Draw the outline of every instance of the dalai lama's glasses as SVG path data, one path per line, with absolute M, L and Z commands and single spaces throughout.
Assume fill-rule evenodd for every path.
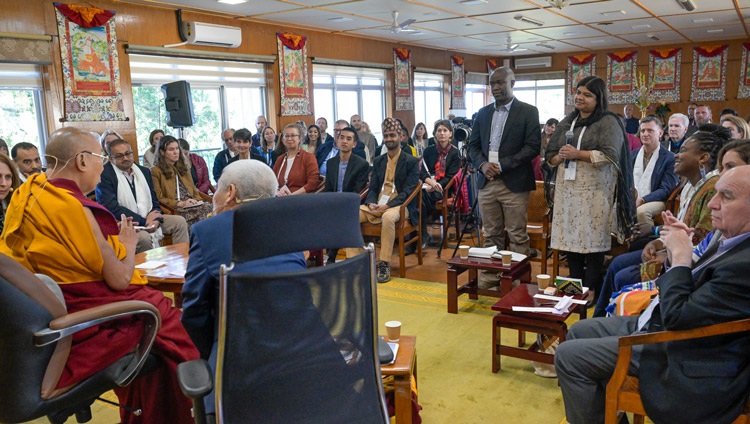
M 99 154 L 89 151 L 81 151 L 83 152 L 79 152 L 79 154 L 89 154 L 96 157 L 100 158 L 102 161 L 102 163 L 107 163 L 107 162 L 109 159 L 110 158 L 106 155 Z

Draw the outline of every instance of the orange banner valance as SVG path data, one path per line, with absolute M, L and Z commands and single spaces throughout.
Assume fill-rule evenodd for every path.
M 701 55 L 707 57 L 714 57 L 722 54 L 729 45 L 714 45 L 712 46 L 700 46 L 694 47 L 694 50 Z
M 462 56 L 454 55 L 450 57 L 451 58 L 454 64 L 459 65 L 457 66 L 462 66 L 464 62 L 464 58 Z
M 498 67 L 498 64 L 496 60 L 494 59 L 487 59 L 487 64 L 488 70 L 492 71 Z
M 102 26 L 108 22 L 115 14 L 115 12 L 92 7 L 63 4 L 64 3 L 53 3 L 54 7 L 64 16 L 71 21 L 83 28 L 92 28 Z
M 404 61 L 409 59 L 410 57 L 411 50 L 410 49 L 402 48 L 394 48 L 393 50 L 399 59 L 400 60 Z
M 666 59 L 671 58 L 678 54 L 681 50 L 681 48 L 676 48 L 674 49 L 660 49 L 650 50 L 650 54 L 654 56 L 662 59 Z
M 283 45 L 290 49 L 295 50 L 299 50 L 304 48 L 307 38 L 307 37 L 297 35 L 289 33 L 277 33 L 277 36 Z
M 628 51 L 624 52 L 619 52 L 607 53 L 608 57 L 614 61 L 619 62 L 625 62 L 631 60 L 637 53 L 637 51 Z
M 591 62 L 596 56 L 595 54 L 587 54 L 585 55 L 578 55 L 570 56 L 568 57 L 570 61 L 571 62 L 578 65 L 583 65 Z

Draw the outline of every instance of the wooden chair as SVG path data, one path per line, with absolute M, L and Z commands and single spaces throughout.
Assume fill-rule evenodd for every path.
M 396 241 L 398 242 L 399 262 L 399 277 L 405 277 L 405 247 L 416 242 L 417 257 L 419 266 L 423 264 L 422 249 L 421 215 L 422 203 L 422 181 L 420 180 L 415 188 L 400 207 L 400 219 L 396 224 L 395 231 Z M 362 236 L 380 237 L 381 233 L 381 225 L 365 222 L 361 224 Z M 410 220 L 406 215 L 406 206 L 413 201 L 417 202 L 417 212 L 419 219 L 417 226 L 411 224 Z M 417 237 L 411 239 L 405 242 L 405 236 L 413 232 L 417 232 Z
M 449 216 L 450 211 L 454 206 L 458 198 L 459 190 L 455 188 L 458 183 L 456 176 L 444 187 L 444 193 L 449 195 L 438 201 L 436 205 L 436 210 L 440 211 L 442 218 L 442 247 L 443 249 L 447 248 L 448 236 L 448 231 L 450 227 Z M 460 229 L 460 216 L 457 212 L 453 214 L 455 219 L 454 221 L 456 232 L 456 236 L 458 236 Z
M 745 319 L 707 326 L 688 330 L 658 332 L 620 337 L 618 358 L 614 372 L 607 386 L 606 395 L 605 424 L 618 424 L 617 411 L 629 412 L 634 414 L 634 424 L 643 424 L 646 414 L 641 399 L 639 389 L 639 378 L 627 374 L 632 354 L 632 347 L 636 345 L 658 343 L 673 341 L 694 339 L 727 334 L 750 331 L 750 319 Z M 750 405 L 746 404 L 744 411 L 733 423 L 738 424 L 746 424 L 750 422 Z
M 320 193 L 324 191 L 325 189 L 325 184 L 326 178 L 324 175 L 320 175 L 319 178 L 319 182 L 317 187 L 314 192 L 315 193 Z
M 540 251 L 540 255 L 529 260 L 539 262 L 541 262 L 541 274 L 547 274 L 548 258 L 552 255 L 553 265 L 551 276 L 552 282 L 559 273 L 559 254 L 557 250 L 550 249 L 549 246 L 551 235 L 551 209 L 548 208 L 545 198 L 543 181 L 536 181 L 536 190 L 531 192 L 528 204 L 527 219 L 527 230 L 530 240 L 530 247 Z

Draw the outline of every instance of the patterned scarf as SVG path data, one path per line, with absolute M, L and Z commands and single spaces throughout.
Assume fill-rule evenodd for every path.
M 444 148 L 438 143 L 435 144 L 437 150 L 438 156 L 438 160 L 435 166 L 435 177 L 436 181 L 439 181 L 445 177 L 446 169 L 446 157 L 449 152 L 454 146 L 450 143 Z

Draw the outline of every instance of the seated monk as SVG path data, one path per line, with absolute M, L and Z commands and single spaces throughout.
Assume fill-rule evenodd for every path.
M 139 418 L 121 408 L 121 423 L 191 423 L 190 401 L 180 393 L 175 371 L 177 363 L 198 358 L 199 354 L 180 322 L 180 312 L 158 291 L 146 286 L 146 279 L 133 269 L 137 237 L 131 220 L 122 215 L 120 224 L 108 210 L 87 198 L 84 193 L 91 192 L 99 182 L 104 160 L 98 140 L 90 133 L 70 126 L 53 132 L 46 150 L 48 166 L 46 173 L 33 174 L 16 192 L 7 210 L 5 230 L 0 241 L 0 252 L 12 257 L 33 272 L 48 275 L 60 285 L 69 313 L 121 300 L 138 300 L 150 303 L 159 309 L 162 321 L 152 352 L 160 358 L 157 369 L 139 377 L 127 387 L 114 389 L 122 405 L 144 409 Z M 68 361 L 57 385 L 62 390 L 87 378 L 113 363 L 127 352 L 132 351 L 141 338 L 142 326 L 137 318 L 125 318 L 74 334 Z

